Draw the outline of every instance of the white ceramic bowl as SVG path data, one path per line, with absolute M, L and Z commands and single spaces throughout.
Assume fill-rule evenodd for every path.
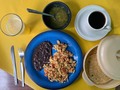
M 95 86 L 99 88 L 107 89 L 114 88 L 119 85 L 120 85 L 120 80 L 113 80 L 113 79 L 109 82 L 105 84 L 99 85 L 96 84 L 90 80 L 86 72 L 86 67 L 85 69 L 86 64 L 85 63 L 90 52 L 96 48 L 97 47 L 99 46 L 97 45 L 95 46 L 89 50 L 86 54 L 84 58 L 83 67 L 84 70 L 83 71 L 82 76 L 84 80 L 87 84 L 91 86 Z

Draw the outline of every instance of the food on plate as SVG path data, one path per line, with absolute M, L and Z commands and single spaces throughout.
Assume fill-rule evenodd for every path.
M 33 63 L 34 67 L 37 71 L 42 69 L 44 64 L 45 64 L 49 62 L 49 59 L 52 54 L 52 44 L 50 42 L 46 41 L 43 42 L 39 45 L 38 45 L 34 51 L 33 56 Z
M 43 65 L 45 66 L 43 66 L 44 68 L 45 77 L 46 75 L 51 82 L 56 81 L 60 82 L 61 83 L 62 83 L 68 80 L 69 75 L 70 73 L 74 73 L 75 72 L 76 62 L 77 61 L 74 61 L 72 57 L 73 55 L 72 53 L 66 50 L 67 46 L 67 44 L 61 43 L 60 44 L 60 40 L 59 42 L 58 40 L 56 45 L 54 45 L 54 49 L 58 52 L 55 52 L 53 56 L 50 56 L 49 63 Z
M 111 79 L 103 73 L 101 69 L 100 70 L 100 66 L 99 66 L 97 61 L 97 57 L 96 52 L 97 54 L 97 48 L 96 48 L 89 53 L 91 54 L 88 54 L 88 56 L 86 60 L 86 64 L 85 69 L 86 67 L 86 72 L 90 80 L 94 82 L 95 84 L 99 85 L 107 83 L 112 80 L 113 79 Z

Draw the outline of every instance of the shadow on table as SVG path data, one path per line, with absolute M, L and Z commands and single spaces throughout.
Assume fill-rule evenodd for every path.
M 76 2 L 67 0 L 65 2 L 68 6 L 70 9 L 72 14 L 72 18 L 71 21 L 69 25 L 70 27 L 74 27 L 74 24 L 75 18 L 77 14 L 80 9 L 80 7 Z
M 29 27 L 30 31 L 31 32 L 34 28 L 41 20 L 41 19 L 40 15 L 37 15 L 31 14 L 29 18 L 28 17 L 28 21 L 26 25 L 27 26 Z
M 42 15 L 38 14 L 31 13 L 27 12 L 30 14 L 27 20 L 26 25 L 27 26 L 30 28 L 30 33 L 38 23 L 42 21 Z M 41 11 L 40 5 L 38 5 L 40 4 L 36 5 L 36 7 L 30 9 L 34 9 L 40 11 Z

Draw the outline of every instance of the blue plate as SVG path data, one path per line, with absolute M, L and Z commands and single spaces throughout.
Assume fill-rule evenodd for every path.
M 44 88 L 51 89 L 58 89 L 63 88 L 71 84 L 76 80 L 80 73 L 82 69 L 83 57 L 81 49 L 77 42 L 69 35 L 61 31 L 52 30 L 50 31 L 44 32 L 40 34 L 33 38 L 29 44 L 28 45 L 25 52 L 25 67 L 28 74 L 33 81 L 40 86 Z M 75 73 L 70 74 L 68 79 L 69 80 L 64 83 L 55 82 L 54 80 L 54 82 L 50 82 L 46 76 L 44 76 L 44 70 L 38 71 L 35 70 L 32 62 L 32 57 L 34 49 L 42 42 L 46 41 L 50 41 L 53 45 L 57 43 L 57 40 L 61 40 L 59 41 L 65 43 L 68 45 L 67 50 L 73 53 L 73 59 L 76 60 L 76 66 L 75 71 L 76 69 Z

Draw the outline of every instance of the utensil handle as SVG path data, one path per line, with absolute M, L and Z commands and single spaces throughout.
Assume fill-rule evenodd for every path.
M 41 14 L 44 15 L 54 17 L 53 15 L 45 13 L 35 10 L 27 8 L 27 11 L 31 13 Z
M 111 30 L 111 26 L 104 26 L 106 27 L 102 30 L 106 31 L 110 31 Z
M 12 46 L 11 49 L 11 55 L 13 68 L 14 78 L 14 82 L 16 86 L 18 84 L 17 75 L 16 64 L 15 59 L 14 46 Z
M 16 65 L 14 68 L 14 81 L 15 85 L 18 85 L 17 75 L 16 70 Z
M 20 67 L 21 73 L 22 83 L 22 87 L 24 87 L 24 69 L 22 61 L 20 61 Z

